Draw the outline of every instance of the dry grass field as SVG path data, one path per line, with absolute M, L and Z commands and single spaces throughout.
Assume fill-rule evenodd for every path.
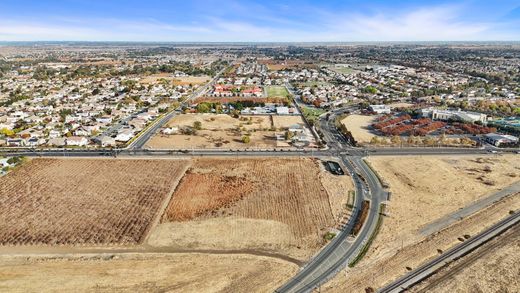
M 277 129 L 282 129 L 284 130 L 295 124 L 305 126 L 305 124 L 301 116 L 273 116 L 273 126 Z
M 356 115 L 349 115 L 341 121 L 347 128 L 352 134 L 355 139 L 358 143 L 368 143 L 375 135 L 369 131 L 369 127 L 372 123 L 374 116 Z
M 491 156 L 481 157 L 477 156 L 437 157 L 433 156 L 415 157 L 371 157 L 370 162 L 377 171 L 390 185 L 392 197 L 387 210 L 390 215 L 387 219 L 373 245 L 374 250 L 372 256 L 382 256 L 390 253 L 403 244 L 413 243 L 423 238 L 418 231 L 427 224 L 461 208 L 479 199 L 489 195 L 511 184 L 520 180 L 520 156 L 508 155 L 499 157 Z
M 173 83 L 173 85 L 199 85 L 207 83 L 211 78 L 208 76 L 194 76 L 176 77 L 171 74 L 167 73 L 160 73 L 146 76 L 142 78 L 140 82 L 144 84 L 154 84 L 158 83 L 162 80 L 165 80 L 170 83 Z
M 458 243 L 458 238 L 465 234 L 474 235 L 507 215 L 509 211 L 520 208 L 520 194 L 512 195 L 472 216 L 457 222 L 439 232 L 426 236 L 420 233 L 421 228 L 428 224 L 516 182 L 520 179 L 520 157 L 513 155 L 505 156 L 474 156 L 370 157 L 369 162 L 384 180 L 389 183 L 392 196 L 386 210 L 389 216 L 384 218 L 382 227 L 363 260 L 353 269 L 339 275 L 329 286 L 332 292 L 361 291 L 368 287 L 379 287 L 406 272 L 405 266 L 413 268 L 438 254 L 438 250 L 445 250 Z
M 324 171 L 318 166 L 319 162 L 309 159 L 244 159 L 204 159 L 196 160 L 179 184 L 163 217 L 162 224 L 150 234 L 149 245 L 198 248 L 207 249 L 252 249 L 271 250 L 303 259 L 313 253 L 323 242 L 323 234 L 336 224 L 335 213 L 338 209 L 331 204 L 342 205 L 341 200 L 337 199 L 331 202 L 326 190 L 320 179 Z M 348 191 L 344 193 L 346 201 Z
M 65 258 L 42 258 L 12 257 L 4 256 L 0 257 L 0 291 L 5 292 L 271 292 L 296 273 L 298 268 L 295 264 L 271 258 L 247 255 L 226 255 L 192 254 L 161 254 L 117 255 L 113 258 L 109 257 L 80 256 Z
M 236 149 L 257 148 L 267 148 L 290 147 L 290 145 L 284 141 L 277 141 L 276 134 L 284 134 L 273 130 L 285 129 L 294 124 L 294 122 L 303 124 L 301 117 L 297 116 L 242 116 L 238 118 L 234 118 L 229 115 L 223 114 L 183 114 L 175 117 L 167 123 L 167 127 L 192 127 L 196 121 L 201 122 L 201 129 L 194 135 L 181 134 L 181 133 L 169 135 L 159 134 L 155 136 L 147 143 L 147 147 L 154 149 L 183 149 L 226 148 Z M 245 135 L 249 135 L 250 139 L 250 143 L 245 143 L 241 140 Z
M 187 167 L 187 161 L 173 160 L 126 160 L 104 159 L 33 159 L 7 175 L 0 178 L 0 245 L 67 244 L 89 244 L 93 245 L 112 244 L 135 244 L 141 241 L 154 220 L 158 216 L 159 209 L 170 193 Z
M 410 292 L 520 292 L 520 255 L 520 226 L 517 225 L 496 238 L 485 244 L 469 254 L 442 269 L 436 274 L 413 288 Z

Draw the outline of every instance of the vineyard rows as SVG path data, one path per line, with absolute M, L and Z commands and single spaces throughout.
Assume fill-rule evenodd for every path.
M 158 160 L 70 159 L 34 159 L 0 179 L 0 245 L 24 245 L 47 244 L 68 245 L 83 244 L 90 245 L 113 244 L 137 244 L 144 238 L 158 212 L 159 208 L 184 172 L 188 161 Z

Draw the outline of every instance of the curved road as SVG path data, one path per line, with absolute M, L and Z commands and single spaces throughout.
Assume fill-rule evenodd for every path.
M 342 231 L 300 270 L 296 276 L 274 292 L 309 292 L 317 288 L 346 267 L 351 260 L 358 254 L 374 231 L 379 217 L 379 209 L 382 202 L 387 199 L 387 194 L 383 189 L 377 177 L 365 163 L 361 156 L 364 152 L 353 148 L 348 144 L 348 140 L 337 130 L 333 122 L 336 113 L 333 113 L 328 121 L 320 120 L 320 129 L 332 154 L 338 154 L 344 164 L 352 175 L 356 188 L 356 194 L 354 206 L 354 212 L 349 221 Z M 356 237 L 352 240 L 351 231 L 363 200 L 370 200 L 370 206 L 369 213 L 361 229 Z M 352 156 L 340 155 L 346 149 Z

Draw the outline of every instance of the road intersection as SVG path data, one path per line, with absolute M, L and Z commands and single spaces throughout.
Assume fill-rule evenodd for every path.
M 145 130 L 127 147 L 123 149 L 20 149 L 6 148 L 0 149 L 0 153 L 10 156 L 22 155 L 27 156 L 55 157 L 68 156 L 72 157 L 121 156 L 155 156 L 160 157 L 193 156 L 242 156 L 257 157 L 261 156 L 280 157 L 288 156 L 295 157 L 337 157 L 347 168 L 352 177 L 356 187 L 356 193 L 352 216 L 340 232 L 319 252 L 304 265 L 296 276 L 275 291 L 278 292 L 309 292 L 317 288 L 347 266 L 360 252 L 375 230 L 380 216 L 380 207 L 389 198 L 377 176 L 366 163 L 363 158 L 369 156 L 426 155 L 483 154 L 489 152 L 484 148 L 447 148 L 427 147 L 387 148 L 358 148 L 346 137 L 337 128 L 334 122 L 337 116 L 353 109 L 352 107 L 333 111 L 329 114 L 321 117 L 316 123 L 326 148 L 314 149 L 275 150 L 271 149 L 212 149 L 152 150 L 144 148 L 147 141 L 164 125 L 179 112 L 179 108 L 169 112 Z M 354 222 L 364 200 L 370 202 L 369 213 L 359 233 L 354 238 L 351 234 Z M 214 79 L 191 95 L 189 99 L 196 98 L 215 82 L 220 73 Z

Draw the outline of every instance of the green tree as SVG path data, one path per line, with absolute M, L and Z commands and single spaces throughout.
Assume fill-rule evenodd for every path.
M 247 136 L 243 136 L 242 138 L 242 142 L 247 144 L 250 143 L 250 137 L 246 135 Z
M 199 121 L 195 121 L 193 124 L 193 128 L 196 130 L 201 130 L 202 128 L 202 123 Z
M 199 103 L 197 106 L 197 112 L 202 113 L 208 113 L 210 110 L 211 109 L 209 105 L 205 103 Z

